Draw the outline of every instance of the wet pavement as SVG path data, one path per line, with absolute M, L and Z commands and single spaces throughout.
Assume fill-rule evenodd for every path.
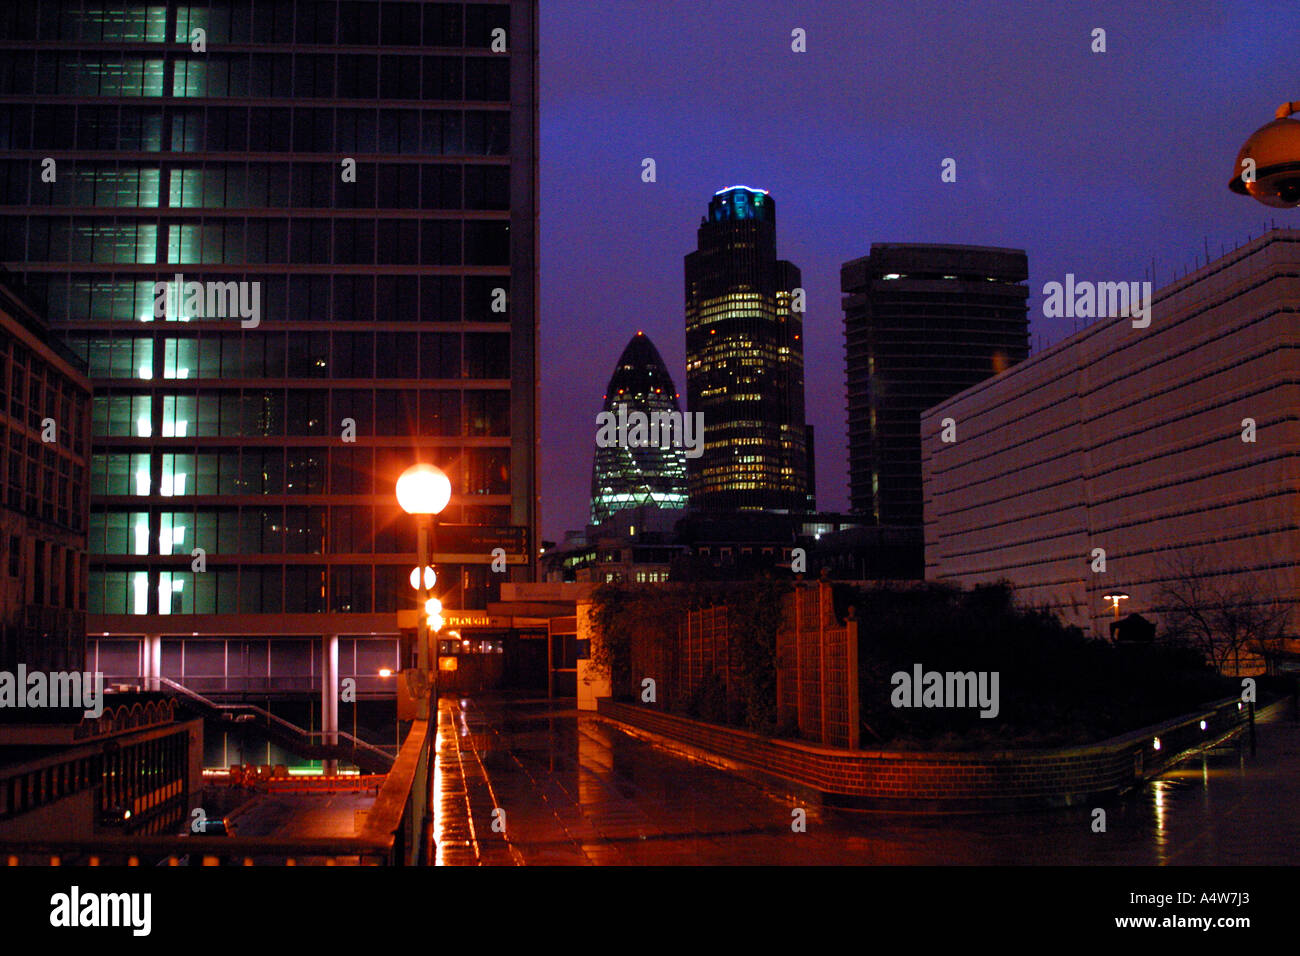
M 806 808 L 806 832 L 793 832 L 792 813 L 801 802 L 720 769 L 662 750 L 572 706 L 574 701 L 475 699 L 441 701 L 435 828 L 441 864 L 455 865 L 1034 864 L 1283 864 L 1300 863 L 1300 725 L 1287 716 L 1259 723 L 1257 756 L 1252 757 L 1244 740 L 1190 760 L 1105 808 L 1106 832 L 1094 832 L 1092 807 L 1022 813 L 929 816 Z
M 374 791 L 348 792 L 263 794 L 248 803 L 231 820 L 232 832 L 241 837 L 261 837 L 294 838 L 306 840 L 351 837 L 358 832 L 365 814 L 374 803 Z

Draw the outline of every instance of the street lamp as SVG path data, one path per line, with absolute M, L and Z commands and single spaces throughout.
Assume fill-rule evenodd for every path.
M 416 570 L 425 569 L 423 574 L 412 573 L 418 580 L 419 603 L 424 608 L 430 599 L 429 590 L 437 576 L 431 572 L 430 561 L 433 549 L 433 532 L 435 517 L 445 509 L 451 498 L 451 484 L 445 473 L 434 465 L 421 463 L 409 467 L 398 479 L 396 485 L 397 500 L 402 509 L 418 519 L 417 552 Z M 436 691 L 436 674 L 430 669 L 429 654 L 429 635 L 425 625 L 420 628 L 421 639 L 417 643 L 417 668 L 419 693 L 414 695 L 417 702 L 417 719 L 430 719 L 429 700 Z
M 1112 639 L 1116 638 L 1120 612 L 1120 602 L 1129 599 L 1131 596 L 1123 592 L 1114 592 L 1103 596 L 1103 599 L 1110 602 L 1114 612 L 1114 622 L 1112 626 Z
M 1289 208 L 1300 206 L 1300 122 L 1289 117 L 1300 110 L 1300 101 L 1284 103 L 1277 109 L 1274 120 L 1257 129 L 1247 140 L 1239 152 L 1229 188 L 1240 195 L 1248 195 L 1265 205 L 1277 208 Z

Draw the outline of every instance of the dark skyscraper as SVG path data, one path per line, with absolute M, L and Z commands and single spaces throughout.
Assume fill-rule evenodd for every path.
M 814 509 L 814 489 L 810 486 L 805 427 L 802 325 L 803 297 L 799 268 L 777 257 L 775 203 L 767 192 L 736 185 L 716 192 L 698 231 L 698 249 L 685 257 L 685 297 L 688 406 L 691 413 L 702 413 L 705 439 L 703 456 L 688 460 L 690 506 L 703 511 L 763 510 L 804 511 Z
M 349 634 L 344 653 L 367 677 L 362 690 L 383 691 L 368 660 L 391 660 L 397 609 L 410 604 L 416 530 L 394 500 L 394 481 L 413 461 L 429 460 L 449 473 L 454 496 L 439 526 L 440 582 L 449 607 L 484 607 L 502 580 L 530 578 L 536 544 L 536 3 L 320 2 L 84 3 L 80 0 L 41 0 L 0 7 L 0 260 L 25 281 L 26 292 L 75 352 L 86 358 L 94 385 L 88 606 L 92 632 L 133 661 L 139 639 L 177 675 L 229 676 L 226 661 L 254 661 L 260 676 L 313 673 L 310 638 Z M 491 574 L 493 543 L 508 544 L 510 572 Z
M 922 528 L 921 414 L 927 409 L 1028 357 L 1027 256 L 1023 250 L 955 245 L 907 244 L 873 244 L 870 255 L 845 263 L 841 271 L 846 340 L 851 510 L 871 517 L 875 524 Z
M 684 448 L 661 444 L 634 448 L 623 444 L 596 447 L 593 465 L 591 500 L 591 522 L 599 525 L 617 511 L 642 505 L 651 505 L 665 509 L 683 509 L 686 505 L 686 461 Z M 627 413 L 640 412 L 650 417 L 658 413 L 680 414 L 680 403 L 670 373 L 649 337 L 638 331 L 631 339 L 619 359 L 608 386 L 602 411 L 618 415 L 622 406 L 627 406 Z

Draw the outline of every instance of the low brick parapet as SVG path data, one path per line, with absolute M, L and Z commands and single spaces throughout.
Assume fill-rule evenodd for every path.
M 1185 756 L 1234 735 L 1246 725 L 1247 715 L 1235 698 L 1208 705 L 1203 710 L 1090 745 L 1047 750 L 931 752 L 845 750 L 776 739 L 668 713 L 650 707 L 603 698 L 597 701 L 598 714 L 647 733 L 729 760 L 821 793 L 827 803 L 874 809 L 928 812 L 1067 806 L 1120 793 L 1165 770 Z

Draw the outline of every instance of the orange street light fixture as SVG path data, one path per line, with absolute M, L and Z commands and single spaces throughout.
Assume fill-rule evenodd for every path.
M 396 493 L 399 505 L 408 513 L 414 515 L 435 515 L 441 513 L 450 501 L 451 487 L 449 479 L 442 470 L 430 464 L 421 463 L 411 466 L 399 478 L 396 484 Z
M 1127 593 L 1119 592 L 1115 592 L 1103 596 L 1104 600 L 1110 601 L 1113 609 L 1116 622 L 1119 618 L 1120 601 L 1127 600 L 1131 597 Z
M 1245 142 L 1238 154 L 1229 188 L 1238 195 L 1248 195 L 1265 205 L 1277 208 L 1291 208 L 1300 206 L 1300 121 L 1289 118 L 1300 111 L 1300 101 L 1283 103 L 1276 111 L 1275 119 L 1256 130 Z

